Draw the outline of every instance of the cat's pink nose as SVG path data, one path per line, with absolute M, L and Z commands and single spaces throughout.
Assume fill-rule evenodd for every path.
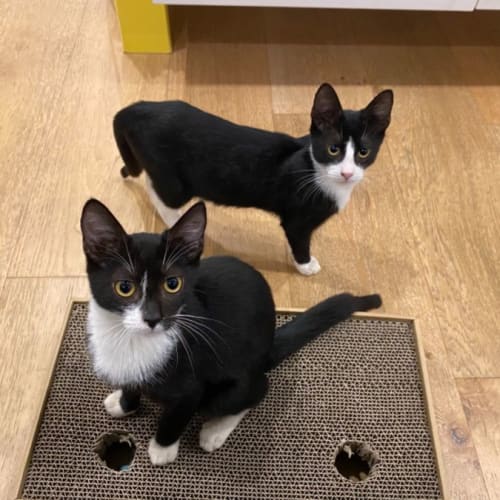
M 341 174 L 346 180 L 350 179 L 353 175 L 353 173 L 351 172 L 341 172 Z

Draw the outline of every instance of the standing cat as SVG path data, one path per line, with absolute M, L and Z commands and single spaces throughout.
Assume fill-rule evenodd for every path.
M 115 139 L 125 165 L 121 171 L 123 176 L 138 176 L 145 169 L 151 199 L 167 226 L 173 225 L 179 216 L 178 209 L 195 196 L 220 204 L 263 209 L 278 215 L 292 251 L 296 268 L 304 275 L 316 274 L 321 269 L 317 259 L 310 255 L 310 242 L 313 231 L 348 203 L 353 187 L 364 177 L 364 172 L 375 160 L 390 121 L 393 99 L 392 90 L 386 90 L 377 95 L 366 108 L 359 111 L 343 110 L 334 88 L 325 83 L 319 87 L 314 99 L 311 115 L 310 135 L 300 138 L 238 125 L 207 113 L 181 101 L 153 102 L 138 102 L 118 112 L 114 120 Z
M 259 272 L 233 257 L 214 257 L 201 260 L 206 217 L 204 203 L 195 204 L 171 229 L 161 234 L 127 234 L 107 208 L 96 200 L 89 200 L 83 209 L 81 224 L 88 277 L 92 294 L 88 319 L 88 342 L 94 369 L 98 377 L 119 388 L 105 399 L 104 406 L 112 417 L 122 417 L 137 411 L 142 393 L 158 401 L 163 408 L 155 435 L 148 444 L 152 464 L 163 465 L 176 459 L 181 434 L 195 412 L 200 412 L 209 418 L 200 432 L 200 447 L 209 452 L 221 447 L 245 414 L 262 400 L 268 388 L 266 372 L 325 330 L 350 316 L 353 312 L 379 307 L 382 301 L 378 295 L 359 297 L 343 294 L 325 300 L 275 331 L 275 309 L 270 287 Z

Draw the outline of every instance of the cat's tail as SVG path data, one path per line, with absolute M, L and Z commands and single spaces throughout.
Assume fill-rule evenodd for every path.
M 124 162 L 124 166 L 121 168 L 120 173 L 124 179 L 130 175 L 136 177 L 140 175 L 143 169 L 142 168 L 134 154 L 125 133 L 125 129 L 127 118 L 125 115 L 129 110 L 126 108 L 116 114 L 113 121 L 113 128 L 115 140 L 121 156 Z
M 381 295 L 355 296 L 345 293 L 328 298 L 299 315 L 294 319 L 276 330 L 268 364 L 268 370 L 276 367 L 282 361 L 326 330 L 340 322 L 347 319 L 355 312 L 368 310 L 380 307 L 382 303 Z

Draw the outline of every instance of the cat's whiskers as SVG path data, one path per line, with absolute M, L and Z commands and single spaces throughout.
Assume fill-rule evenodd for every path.
M 213 335 L 223 343 L 229 348 L 227 343 L 223 336 L 213 329 L 207 325 L 193 318 L 197 318 L 196 316 L 190 317 L 190 315 L 176 315 L 172 317 L 174 317 L 181 320 L 188 321 L 192 324 L 196 325 L 200 329 L 204 329 L 205 333 Z M 198 317 L 208 320 L 211 318 Z M 217 321 L 216 319 L 212 321 Z M 223 322 L 219 322 L 223 324 Z
M 309 199 L 312 201 L 317 194 L 321 192 L 321 188 L 319 184 L 322 178 L 327 176 L 327 174 L 323 174 L 316 171 L 305 180 L 300 186 L 297 190 L 297 194 L 302 190 L 304 190 L 304 196 L 303 198 L 305 202 Z
M 177 321 L 186 332 L 192 334 L 196 340 L 199 338 L 203 340 L 211 350 L 218 361 L 218 362 L 222 364 L 222 362 L 215 348 L 215 345 L 209 340 L 201 329 L 196 325 L 192 323 L 185 319 L 178 318 Z
M 195 315 L 187 314 L 182 314 L 183 317 L 186 317 L 198 319 L 210 321 L 218 323 L 227 327 L 230 328 L 230 326 L 226 323 L 220 320 L 204 316 Z M 182 309 L 181 308 L 177 314 L 180 314 Z
M 194 325 L 199 329 L 207 334 L 211 334 L 221 341 L 227 344 L 222 336 L 216 331 L 207 325 L 201 322 L 186 315 L 176 316 L 176 319 L 184 321 Z
M 174 331 L 175 336 L 179 341 L 182 345 L 185 351 L 193 373 L 195 376 L 195 372 L 192 357 L 192 352 L 188 344 L 181 331 Z

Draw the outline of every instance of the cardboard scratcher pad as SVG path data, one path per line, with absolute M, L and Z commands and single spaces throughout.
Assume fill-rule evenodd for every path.
M 347 321 L 321 336 L 271 373 L 270 391 L 260 406 L 249 413 L 220 450 L 209 455 L 198 447 L 199 419 L 195 418 L 182 437 L 179 455 L 175 463 L 162 467 L 151 466 L 147 451 L 148 441 L 155 431 L 158 409 L 154 403 L 144 400 L 139 413 L 124 419 L 114 420 L 104 412 L 103 399 L 111 390 L 93 376 L 86 348 L 85 326 L 87 309 L 86 303 L 74 303 L 66 330 L 20 496 L 25 499 L 124 498 L 150 499 L 171 498 L 251 498 L 255 499 L 330 498 L 411 498 L 428 499 L 441 497 L 431 431 L 427 417 L 425 393 L 420 375 L 414 328 L 412 321 L 358 318 Z M 121 430 L 135 441 L 137 449 L 128 470 L 120 472 L 108 468 L 95 452 L 95 446 L 102 434 Z M 356 482 L 341 475 L 335 464 L 339 452 L 347 457 L 357 446 L 343 447 L 344 441 L 360 443 L 376 454 L 366 457 L 362 467 L 371 461 L 372 469 L 359 477 L 367 478 Z M 278 324 L 289 321 L 294 314 L 278 314 Z

